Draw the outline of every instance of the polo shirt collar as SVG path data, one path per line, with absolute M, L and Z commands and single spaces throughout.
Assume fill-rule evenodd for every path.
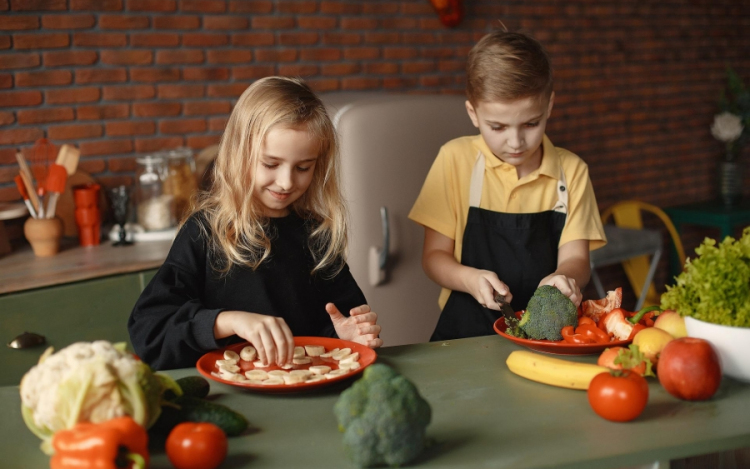
M 559 178 L 560 172 L 560 160 L 555 147 L 545 133 L 543 140 L 543 157 L 539 170 L 539 174 L 547 176 L 555 179 Z M 503 161 L 494 155 L 487 145 L 480 133 L 475 138 L 474 142 L 475 147 L 485 155 L 486 166 L 490 168 L 494 168 L 509 164 Z

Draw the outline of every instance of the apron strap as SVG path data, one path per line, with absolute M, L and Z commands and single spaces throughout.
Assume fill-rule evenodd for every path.
M 474 167 L 472 172 L 469 191 L 469 206 L 479 208 L 482 192 L 485 167 L 485 157 L 481 151 L 477 154 Z M 553 211 L 565 214 L 568 212 L 568 193 L 566 177 L 561 165 L 560 170 L 560 178 L 557 185 L 558 200 L 553 209 Z
M 485 157 L 481 151 L 477 154 L 474 167 L 472 172 L 469 191 L 469 206 L 479 208 L 483 185 L 485 165 Z

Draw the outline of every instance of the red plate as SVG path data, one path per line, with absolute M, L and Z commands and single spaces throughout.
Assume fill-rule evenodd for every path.
M 229 385 L 265 392 L 298 392 L 326 386 L 349 378 L 360 373 L 368 366 L 375 362 L 377 356 L 374 350 L 364 345 L 340 339 L 321 337 L 295 337 L 295 346 L 314 345 L 323 345 L 327 351 L 337 348 L 351 348 L 352 352 L 359 352 L 359 358 L 360 368 L 330 379 L 309 383 L 304 383 L 276 385 L 261 385 L 225 380 L 211 374 L 217 370 L 215 363 L 217 359 L 224 359 L 224 350 L 231 350 L 238 353 L 249 343 L 245 342 L 231 345 L 227 347 L 209 352 L 204 355 L 198 360 L 196 367 L 199 373 L 209 379 Z M 334 369 L 338 368 L 337 361 L 330 358 L 313 357 L 313 362 L 308 365 L 295 365 L 293 369 L 306 369 L 314 365 L 327 365 Z M 255 368 L 251 363 L 241 361 L 240 365 L 243 372 Z M 275 365 L 261 369 L 268 371 L 281 368 Z
M 571 344 L 563 340 L 557 341 L 541 340 L 523 339 L 505 334 L 506 326 L 504 318 L 500 317 L 493 325 L 494 330 L 501 336 L 517 344 L 533 350 L 552 354 L 571 355 L 582 355 L 597 354 L 610 347 L 621 346 L 625 347 L 633 341 L 631 340 L 620 340 L 614 341 L 604 344 Z

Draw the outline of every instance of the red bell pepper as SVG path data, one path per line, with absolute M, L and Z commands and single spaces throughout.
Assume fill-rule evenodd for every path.
M 573 344 L 591 344 L 595 342 L 594 339 L 591 338 L 579 333 L 575 333 L 573 326 L 567 326 L 562 328 L 561 333 L 565 342 Z
M 592 324 L 582 324 L 578 326 L 575 330 L 575 334 L 580 334 L 586 337 L 592 339 L 596 343 L 609 343 L 611 340 L 609 335 L 605 332 L 598 328 L 595 324 L 591 323 Z
M 55 452 L 50 461 L 50 469 L 144 469 L 148 467 L 149 458 L 148 449 L 148 436 L 146 430 L 130 417 L 126 416 L 113 419 L 98 424 L 87 422 L 82 422 L 69 429 L 58 431 L 53 437 L 52 444 Z
M 608 334 L 613 334 L 617 340 L 627 340 L 631 334 L 634 326 L 625 317 L 626 311 L 621 308 L 615 308 L 600 319 L 600 327 L 603 323 Z

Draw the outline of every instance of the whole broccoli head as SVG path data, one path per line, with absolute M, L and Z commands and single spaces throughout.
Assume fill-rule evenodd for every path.
M 425 447 L 425 430 L 431 419 L 431 409 L 429 403 L 421 396 L 416 388 L 411 382 L 388 366 L 381 364 L 373 364 L 364 371 L 363 377 L 342 393 L 334 408 L 340 431 L 344 431 L 344 444 L 346 452 L 352 461 L 361 467 L 368 467 L 386 464 L 392 467 L 405 464 L 414 459 Z
M 567 326 L 577 327 L 577 309 L 574 303 L 556 287 L 547 285 L 537 288 L 529 302 L 526 310 L 518 324 L 530 339 L 562 340 L 561 329 Z

